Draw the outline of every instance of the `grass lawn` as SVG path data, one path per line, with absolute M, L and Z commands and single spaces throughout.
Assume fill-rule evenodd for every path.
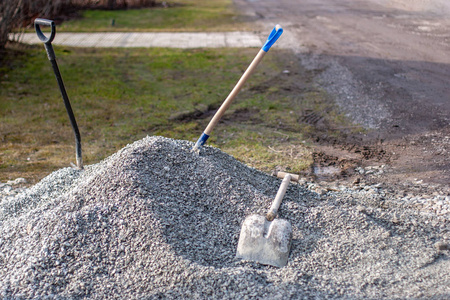
M 58 26 L 58 31 L 81 32 L 116 31 L 231 31 L 248 30 L 244 17 L 239 15 L 235 10 L 231 0 L 216 0 L 212 1 L 196 0 L 177 0 L 176 2 L 168 1 L 171 5 L 167 8 L 159 7 L 151 8 L 120 10 L 87 10 L 81 12 L 81 18 L 79 18 L 67 21 Z M 114 26 L 111 24 L 114 19 Z
M 256 54 L 259 49 L 204 49 L 192 50 L 160 49 L 89 49 L 56 47 L 57 59 L 81 133 L 84 163 L 89 164 L 98 162 L 124 146 L 148 135 L 158 135 L 195 142 L 206 126 L 214 112 L 227 96 Z M 318 114 L 326 110 L 332 121 L 339 125 L 345 123 L 337 113 L 334 117 L 326 98 L 326 94 L 316 89 L 311 82 L 312 74 L 301 68 L 294 55 L 289 51 L 273 49 L 265 57 L 212 134 L 208 144 L 219 148 L 251 166 L 269 172 L 276 168 L 296 172 L 309 168 L 312 161 L 310 149 L 303 142 L 313 128 L 300 120 L 305 108 Z M 5 53 L 0 74 L 0 182 L 23 176 L 33 183 L 55 170 L 75 162 L 75 142 L 68 118 L 50 64 L 42 46 L 32 46 L 25 50 Z

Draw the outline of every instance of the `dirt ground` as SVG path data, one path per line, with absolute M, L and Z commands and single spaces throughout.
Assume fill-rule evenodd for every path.
M 343 180 L 350 184 L 362 181 L 376 182 L 392 186 L 407 193 L 413 192 L 449 194 L 450 170 L 450 97 L 448 90 L 450 83 L 450 34 L 448 29 L 450 24 L 450 6 L 441 0 L 412 2 L 405 1 L 311 0 L 293 1 L 289 0 L 279 0 L 275 6 L 270 0 L 234 0 L 238 8 L 268 30 L 276 23 L 283 25 L 284 33 L 278 44 L 293 49 L 298 55 L 300 64 L 317 74 L 315 80 L 318 86 L 328 92 L 342 111 L 356 123 L 362 125 L 368 132 L 353 134 L 349 131 L 339 139 L 321 135 L 321 130 L 317 131 L 315 151 L 315 168 L 308 174 L 330 182 Z

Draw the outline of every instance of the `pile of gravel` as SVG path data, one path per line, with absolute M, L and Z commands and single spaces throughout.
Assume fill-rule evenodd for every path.
M 200 298 L 234 299 L 257 298 L 275 299 L 302 298 L 387 298 L 402 297 L 448 299 L 450 292 L 450 266 L 448 244 L 450 237 L 448 216 L 423 215 L 403 205 L 395 199 L 349 191 L 336 192 L 319 195 L 300 185 L 290 184 L 280 211 L 280 217 L 289 221 L 293 228 L 293 244 L 288 265 L 282 269 L 236 259 L 235 254 L 241 224 L 246 216 L 253 214 L 265 214 L 282 181 L 246 166 L 216 148 L 204 147 L 200 155 L 191 152 L 192 143 L 159 137 L 147 137 L 128 146 L 98 164 L 88 166 L 82 171 L 66 168 L 53 173 L 34 186 L 12 197 L 3 197 L 0 203 L 0 296 L 7 299 L 54 298 L 59 299 L 74 298 L 107 299 Z

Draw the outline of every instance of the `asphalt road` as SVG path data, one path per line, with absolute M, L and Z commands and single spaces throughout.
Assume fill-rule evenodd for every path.
M 332 95 L 339 107 L 356 122 L 369 129 L 368 139 L 386 141 L 394 141 L 403 140 L 401 147 L 406 149 L 403 154 L 412 158 L 401 163 L 421 164 L 415 160 L 422 160 L 422 147 L 430 162 L 424 161 L 422 166 L 417 166 L 417 172 L 428 172 L 425 177 L 444 182 L 448 179 L 450 165 L 448 159 L 450 124 L 450 3 L 445 0 L 420 1 L 416 0 L 365 0 L 296 0 L 235 0 L 236 5 L 248 16 L 260 21 L 268 29 L 276 23 L 282 24 L 286 32 L 279 43 L 284 43 L 298 53 L 302 64 L 307 67 L 319 71 L 317 82 Z M 435 140 L 446 140 L 443 146 L 444 156 L 429 155 L 433 150 Z M 407 140 L 417 141 L 421 136 L 422 142 L 419 149 L 416 142 L 410 149 Z M 423 138 L 432 135 L 428 140 Z
M 389 1 L 325 0 L 277 0 L 241 0 L 236 2 L 244 9 L 252 12 L 271 27 L 274 23 L 280 23 L 290 35 L 289 42 L 295 50 L 311 53 L 316 56 L 321 56 L 319 62 L 313 63 L 335 68 L 331 72 L 342 72 L 349 71 L 352 78 L 335 78 L 328 80 L 336 94 L 345 98 L 361 96 L 379 109 L 363 111 L 349 107 L 345 108 L 368 127 L 380 127 L 395 135 L 399 131 L 406 134 L 437 129 L 450 125 L 450 11 L 442 10 L 440 14 L 428 11 L 409 11 L 398 9 L 402 5 L 392 6 L 382 6 Z M 357 101 L 339 100 L 343 107 L 353 104 L 358 106 Z M 343 92 L 344 86 L 348 92 Z

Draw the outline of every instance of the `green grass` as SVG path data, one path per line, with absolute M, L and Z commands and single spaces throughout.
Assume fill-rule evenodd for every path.
M 183 50 L 154 48 L 150 49 L 89 49 L 56 47 L 57 59 L 81 133 L 84 164 L 96 163 L 128 144 L 149 135 L 158 135 L 195 142 L 212 117 L 211 112 L 200 118 L 190 118 L 197 111 L 206 111 L 207 107 L 218 107 L 227 96 L 256 54 L 257 49 L 235 49 Z M 273 49 L 258 67 L 213 132 L 208 144 L 219 148 L 251 166 L 269 172 L 276 168 L 296 172 L 306 169 L 312 164 L 311 151 L 304 142 L 313 129 L 308 125 L 299 121 L 303 108 L 310 108 L 319 113 L 327 109 L 326 94 L 315 89 L 311 82 L 312 76 L 295 62 L 295 56 L 289 51 Z M 38 46 L 22 51 L 22 55 L 5 54 L 0 74 L 0 181 L 23 177 L 35 182 L 54 170 L 64 167 L 75 161 L 74 138 L 52 69 L 43 48 Z M 332 123 L 345 124 L 340 115 L 330 114 Z M 291 74 L 283 73 L 284 68 L 290 68 Z
M 174 2 L 169 1 L 172 5 L 167 8 L 159 7 L 151 8 L 120 10 L 90 10 L 82 11 L 81 18 L 74 19 L 63 23 L 58 27 L 58 31 L 81 32 L 116 31 L 224 31 L 245 30 L 247 26 L 244 21 L 244 17 L 239 15 L 234 8 L 231 0 L 216 0 L 212 1 L 194 0 L 178 0 Z M 112 20 L 114 20 L 114 26 L 112 26 Z

